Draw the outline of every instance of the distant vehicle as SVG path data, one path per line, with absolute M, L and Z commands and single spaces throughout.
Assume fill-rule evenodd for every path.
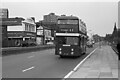
M 69 56 L 79 56 L 85 53 L 86 53 L 86 42 L 87 38 L 86 27 L 85 23 L 82 22 L 78 17 L 72 16 L 62 16 L 58 18 L 57 23 L 58 23 L 57 25 L 58 29 L 56 30 L 55 37 L 55 46 L 56 44 L 55 49 L 55 53 L 56 55 L 60 55 L 60 57 Z

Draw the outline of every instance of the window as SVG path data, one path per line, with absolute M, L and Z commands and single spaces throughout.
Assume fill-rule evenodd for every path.
M 25 31 L 28 31 L 28 24 L 25 24 Z
M 34 32 L 35 32 L 35 26 L 31 24 L 25 24 L 25 31 Z
M 58 20 L 58 24 L 78 24 L 78 20 Z
M 27 28 L 25 23 L 25 31 L 27 31 Z
M 35 32 L 35 26 L 33 24 L 32 29 L 32 31 Z
M 32 30 L 31 29 L 31 25 L 29 25 L 29 29 L 30 33 Z
M 79 38 L 77 37 L 56 37 L 57 44 L 61 44 L 74 45 L 79 45 Z
M 27 23 L 27 31 L 29 31 L 29 25 Z

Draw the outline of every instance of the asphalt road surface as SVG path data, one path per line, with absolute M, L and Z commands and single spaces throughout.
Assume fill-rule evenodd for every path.
M 19 54 L 15 55 L 5 56 L 2 58 L 2 78 L 62 78 L 67 74 L 81 61 L 91 52 L 98 46 L 94 46 L 96 47 L 90 48 L 87 49 L 87 53 L 84 55 L 78 58 L 60 58 L 59 56 L 55 55 L 55 51 L 54 49 L 50 49 L 41 51 L 26 53 Z

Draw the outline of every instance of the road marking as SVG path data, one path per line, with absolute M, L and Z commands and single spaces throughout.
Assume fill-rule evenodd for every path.
M 64 79 L 69 78 L 72 73 L 78 70 L 81 64 L 85 62 L 85 60 L 91 56 L 95 51 L 97 48 L 95 49 L 86 57 L 80 62 L 77 66 L 64 77 Z
M 97 48 L 95 49 L 86 57 L 72 70 L 76 71 L 83 62 L 94 53 Z
M 24 72 L 32 69 L 36 67 L 33 66 L 27 69 L 21 71 Z
M 74 71 L 70 71 L 64 78 L 68 78 L 73 72 Z
M 34 56 L 30 56 L 27 58 L 31 58 L 35 56 L 33 55 Z

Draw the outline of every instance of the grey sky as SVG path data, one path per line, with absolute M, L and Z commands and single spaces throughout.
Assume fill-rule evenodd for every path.
M 114 24 L 116 21 L 118 24 L 118 3 L 116 2 L 6 2 L 1 4 L 3 8 L 8 8 L 9 10 L 9 17 L 15 17 L 20 16 L 25 18 L 33 16 L 34 18 L 35 16 L 36 21 L 42 20 L 43 19 L 43 15 L 46 15 L 52 12 L 53 12 L 57 15 L 63 15 L 61 14 L 72 15 L 77 16 L 85 22 L 87 26 L 87 30 L 93 30 L 90 33 L 98 34 L 102 36 L 103 36 L 107 33 L 112 33 Z

